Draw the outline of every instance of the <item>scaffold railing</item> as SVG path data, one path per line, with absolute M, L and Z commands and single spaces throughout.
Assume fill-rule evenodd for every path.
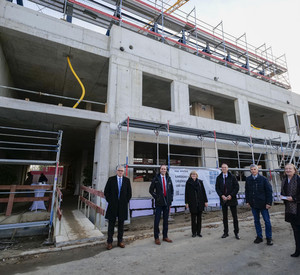
M 62 136 L 63 132 L 61 130 L 57 131 L 50 131 L 31 129 L 19 128 L 4 126 L 0 126 L 0 151 L 1 155 L 0 164 L 25 165 L 50 165 L 55 166 L 55 171 L 54 180 L 51 193 L 52 193 L 50 212 L 50 219 L 47 221 L 39 222 L 19 223 L 7 225 L 0 225 L 0 230 L 11 229 L 15 228 L 28 227 L 44 226 L 45 225 L 49 226 L 49 230 L 48 239 L 51 240 L 51 235 L 55 212 L 55 205 L 57 186 L 58 171 L 62 140 Z M 18 194 L 18 190 L 14 193 Z M 24 193 L 24 190 L 19 192 Z M 34 186 L 30 189 L 36 188 Z M 27 192 L 33 192 L 31 191 L 25 191 Z
M 94 25 L 98 26 L 107 30 L 109 36 L 111 25 L 116 24 L 162 42 L 210 60 L 238 71 L 287 89 L 291 88 L 289 80 L 286 58 L 285 55 L 278 57 L 273 56 L 271 47 L 262 46 L 256 47 L 248 43 L 245 34 L 237 38 L 225 32 L 223 28 L 223 23 L 216 26 L 212 26 L 196 18 L 196 12 L 192 13 L 187 13 L 178 8 L 171 13 L 166 12 L 172 5 L 162 1 L 144 0 L 125 0 L 121 1 L 103 0 L 96 1 L 92 0 L 30 0 L 35 3 L 59 12 L 70 18 L 75 18 Z

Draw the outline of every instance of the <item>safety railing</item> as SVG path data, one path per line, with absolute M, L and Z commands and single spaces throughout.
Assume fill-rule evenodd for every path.
M 57 228 L 57 226 L 59 227 L 58 230 L 60 236 L 61 232 L 61 227 L 62 213 L 61 206 L 63 195 L 60 189 L 57 186 L 56 191 L 55 202 L 54 207 L 56 211 L 54 213 L 54 227 Z
M 89 217 L 90 215 L 90 209 L 94 209 L 94 220 L 95 230 L 97 227 L 97 219 L 98 221 L 98 226 L 100 229 L 100 215 L 104 216 L 105 214 L 105 210 L 103 207 L 105 197 L 103 192 L 92 188 L 81 185 L 80 188 L 80 194 L 78 200 L 78 210 L 83 211 L 85 215 L 85 216 Z M 100 206 L 99 206 L 90 200 L 95 196 L 100 198 Z
M 105 0 L 101 1 L 61 0 L 52 1 L 48 0 L 31 0 L 32 2 L 43 5 L 47 8 L 62 12 L 67 19 L 68 22 L 72 22 L 72 17 L 107 30 L 109 36 L 111 25 L 116 24 L 144 35 L 186 50 L 198 56 L 198 55 L 245 73 L 260 79 L 282 87 L 286 89 L 290 89 L 285 54 L 277 58 L 273 56 L 271 47 L 255 47 L 248 43 L 245 34 L 237 38 L 223 31 L 223 22 L 214 27 L 198 19 L 195 11 L 188 14 L 180 9 L 170 11 L 171 5 L 163 1 L 144 0 L 124 1 L 115 1 Z M 213 49 L 207 50 L 207 45 L 213 46 Z
M 4 196 L 8 195 L 8 197 L 0 198 L 0 203 L 7 203 L 7 206 L 5 214 L 6 216 L 10 216 L 12 213 L 13 207 L 15 203 L 26 202 L 44 201 L 44 202 L 48 201 L 51 202 L 52 196 L 32 197 L 25 197 L 27 196 L 21 197 L 16 197 L 17 194 L 22 194 L 26 195 L 34 193 L 35 194 L 40 192 L 40 190 L 45 190 L 45 194 L 49 193 L 53 194 L 53 186 L 51 185 L 36 185 L 32 186 L 28 185 L 0 185 L 0 196 Z M 49 212 L 51 205 L 51 203 L 49 203 L 48 210 Z M 3 190 L 9 190 L 7 191 L 1 191 Z

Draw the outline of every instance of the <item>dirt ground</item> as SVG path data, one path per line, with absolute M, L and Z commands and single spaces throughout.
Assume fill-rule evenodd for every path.
M 148 231 L 153 230 L 153 224 L 154 220 L 152 216 L 148 216 L 146 217 L 141 217 L 135 218 L 131 220 L 131 224 L 127 226 L 127 230 L 126 234 L 132 235 L 133 232 Z M 190 214 L 186 212 L 180 212 L 182 213 L 172 214 L 171 216 L 171 220 L 169 223 L 169 228 L 172 229 L 180 227 L 185 227 L 191 225 Z M 207 223 L 220 222 L 222 221 L 222 210 L 215 210 L 211 211 L 204 211 L 202 221 L 203 224 Z M 238 207 L 238 219 L 244 219 L 248 217 L 252 217 L 252 213 L 250 208 L 245 205 Z M 284 212 L 284 204 L 276 204 L 270 209 L 269 213 L 280 212 Z M 230 209 L 228 213 L 229 220 L 231 216 Z
M 47 236 L 31 236 L 33 237 L 28 237 L 8 239 L 0 239 L 0 250 L 1 254 L 0 259 L 0 267 L 12 263 L 22 263 L 26 258 L 35 256 L 17 257 L 24 252 L 41 249 L 54 248 L 54 245 L 44 245 Z M 153 216 L 142 217 L 132 218 L 130 224 L 125 226 L 124 236 L 130 236 L 130 239 L 142 239 L 153 235 Z M 186 212 L 182 212 L 175 214 L 170 215 L 169 230 L 190 227 L 191 222 L 190 219 L 190 214 Z M 222 211 L 218 210 L 208 211 L 203 213 L 203 227 L 218 227 L 223 225 L 221 223 L 222 219 Z M 238 216 L 240 220 L 244 219 L 248 217 L 253 217 L 249 207 L 245 206 L 238 206 Z M 275 205 L 270 209 L 270 213 L 279 212 L 284 212 L 284 206 L 280 203 L 279 205 Z M 204 224 L 219 222 L 219 224 L 213 225 L 206 225 Z M 231 215 L 229 210 L 229 220 Z
M 51 274 L 170 274 L 218 274 L 251 274 L 255 275 L 266 274 L 279 275 L 288 273 L 293 274 L 299 274 L 300 260 L 289 256 L 294 252 L 294 241 L 290 225 L 284 221 L 284 205 L 275 205 L 270 209 L 274 243 L 271 247 L 266 245 L 265 241 L 257 245 L 253 243 L 255 236 L 252 214 L 248 207 L 238 207 L 238 213 L 240 224 L 240 240 L 236 240 L 232 231 L 232 221 L 229 222 L 230 236 L 225 239 L 220 238 L 223 232 L 221 211 L 208 212 L 204 214 L 203 221 L 202 238 L 191 238 L 190 221 L 190 214 L 182 213 L 172 216 L 173 222 L 170 223 L 169 235 L 175 243 L 171 244 L 163 242 L 161 246 L 155 245 L 153 239 L 153 216 L 132 219 L 131 224 L 127 226 L 126 237 L 135 236 L 126 240 L 126 249 L 119 249 L 114 242 L 114 249 L 109 251 L 105 250 L 105 241 L 101 244 L 54 252 L 10 259 L 3 259 L 0 265 L 0 274 L 28 274 L 32 275 Z M 13 251 L 14 245 L 6 250 L 9 254 Z M 23 242 L 22 249 L 28 248 Z

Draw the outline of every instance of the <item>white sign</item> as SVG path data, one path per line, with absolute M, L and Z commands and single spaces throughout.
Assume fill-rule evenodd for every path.
M 203 181 L 204 186 L 206 191 L 209 206 L 214 206 L 219 205 L 220 201 L 218 196 L 215 190 L 216 177 L 220 174 L 220 169 L 198 168 L 179 168 L 171 167 L 169 173 L 170 177 L 171 177 L 174 189 L 174 197 L 173 201 L 172 206 L 181 206 L 185 205 L 185 186 L 191 172 L 192 171 L 196 171 L 198 174 L 198 178 Z

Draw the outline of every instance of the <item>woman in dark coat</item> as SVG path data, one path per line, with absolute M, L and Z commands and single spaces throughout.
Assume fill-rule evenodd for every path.
M 287 164 L 285 167 L 285 173 L 286 177 L 283 179 L 281 193 L 281 197 L 284 201 L 285 205 L 285 221 L 291 223 L 294 235 L 296 247 L 295 253 L 291 254 L 292 257 L 300 257 L 300 177 L 298 176 L 298 172 L 296 168 L 293 164 Z
M 202 181 L 198 179 L 198 175 L 196 171 L 192 171 L 189 178 L 186 183 L 185 192 L 185 200 L 186 208 L 189 208 L 191 215 L 192 237 L 196 237 L 196 233 L 199 237 L 202 237 L 201 233 L 202 213 L 204 211 L 204 207 L 207 207 L 208 203 L 206 192 Z

